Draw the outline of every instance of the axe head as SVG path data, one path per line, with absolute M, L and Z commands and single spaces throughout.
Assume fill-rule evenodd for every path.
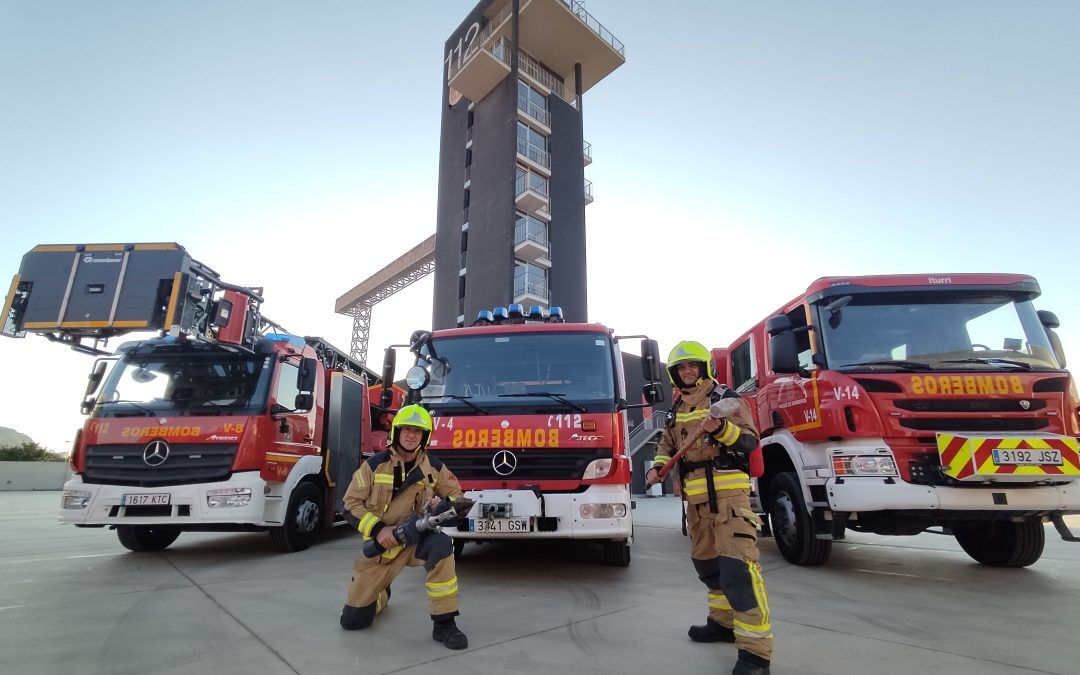
M 741 410 L 740 404 L 738 398 L 724 398 L 711 405 L 709 411 L 709 416 L 714 419 L 724 419 L 732 416 Z

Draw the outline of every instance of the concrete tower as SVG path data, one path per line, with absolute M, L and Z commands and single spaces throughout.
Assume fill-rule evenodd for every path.
M 583 139 L 582 95 L 625 61 L 623 46 L 575 0 L 482 0 L 447 40 L 445 48 L 435 269 L 433 328 L 440 329 L 469 324 L 479 310 L 516 302 L 524 305 L 561 306 L 568 321 L 587 321 L 585 205 L 592 201 L 591 185 L 584 177 L 584 167 L 591 162 L 591 148 Z

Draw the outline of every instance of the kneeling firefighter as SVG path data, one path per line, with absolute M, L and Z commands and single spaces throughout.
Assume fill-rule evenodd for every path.
M 678 343 L 667 358 L 670 379 L 680 392 L 658 447 L 653 467 L 646 474 L 648 486 L 662 481 L 665 467 L 679 449 L 683 455 L 677 460 L 688 529 L 692 544 L 691 559 L 700 579 L 708 588 L 708 615 L 706 624 L 691 626 L 688 637 L 697 642 L 734 642 L 738 648 L 738 659 L 732 675 L 769 675 L 773 636 L 764 580 L 758 563 L 757 530 L 762 521 L 751 509 L 749 499 L 748 455 L 759 443 L 748 404 L 735 391 L 714 381 L 711 355 L 701 343 L 686 341 Z
M 434 623 L 432 638 L 451 649 L 466 649 L 467 637 L 457 628 L 454 617 L 458 615 L 458 589 L 452 539 L 436 529 L 427 529 L 424 524 L 437 519 L 423 517 L 433 512 L 454 512 L 454 500 L 462 500 L 462 490 L 456 478 L 442 462 L 425 451 L 433 426 L 431 413 L 416 404 L 403 407 L 392 420 L 388 450 L 368 458 L 355 473 L 343 500 L 345 508 L 359 519 L 359 530 L 364 539 L 364 555 L 357 559 L 347 599 L 340 618 L 341 627 L 350 630 L 368 628 L 390 598 L 390 584 L 405 566 L 425 566 L 429 612 Z

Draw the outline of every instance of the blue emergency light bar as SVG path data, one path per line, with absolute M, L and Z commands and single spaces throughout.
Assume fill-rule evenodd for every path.
M 480 310 L 477 316 L 476 321 L 480 322 L 485 321 L 490 323 L 494 323 L 494 316 L 491 310 Z
M 496 307 L 493 311 L 493 319 L 497 322 L 502 321 L 508 319 L 507 309 L 503 307 Z
M 524 314 L 524 310 L 523 306 L 519 303 L 513 303 L 508 306 L 508 310 L 510 318 L 523 318 Z
M 563 312 L 561 306 L 552 306 L 549 310 L 549 320 L 553 322 L 563 322 Z
M 538 305 L 530 306 L 528 318 L 531 320 L 542 321 L 546 318 L 544 311 L 542 307 Z

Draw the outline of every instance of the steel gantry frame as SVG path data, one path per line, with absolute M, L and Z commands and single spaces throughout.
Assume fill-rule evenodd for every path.
M 335 306 L 336 313 L 353 317 L 352 341 L 350 347 L 350 356 L 366 366 L 372 312 L 375 305 L 432 273 L 435 266 L 435 234 L 428 238 L 337 299 Z

